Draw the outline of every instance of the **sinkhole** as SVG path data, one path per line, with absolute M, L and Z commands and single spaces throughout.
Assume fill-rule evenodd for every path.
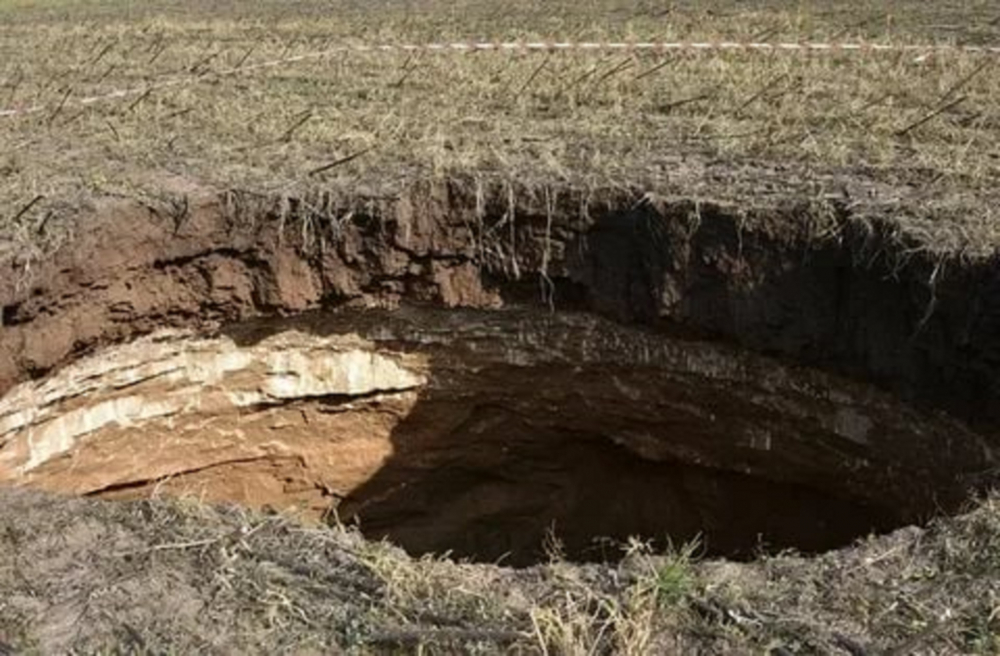
M 664 546 L 698 539 L 703 553 L 738 558 L 790 548 L 813 553 L 960 508 L 972 492 L 994 485 L 1000 417 L 1000 260 L 987 254 L 949 259 L 908 242 L 895 222 L 853 217 L 847 205 L 816 212 L 804 203 L 731 205 L 660 197 L 628 190 L 553 190 L 543 195 L 451 181 L 415 187 L 399 196 L 339 207 L 333 195 L 269 207 L 257 195 L 192 200 L 181 223 L 136 205 L 97 209 L 72 245 L 28 269 L 0 262 L 0 483 L 117 500 L 165 494 L 294 513 L 306 521 L 354 524 L 370 539 L 388 538 L 413 554 L 444 553 L 477 561 L 527 565 L 559 553 L 578 560 L 614 559 L 631 536 Z
M 516 308 L 491 311 L 407 307 L 391 311 L 322 312 L 233 324 L 217 332 L 163 331 L 76 360 L 46 378 L 15 387 L 0 402 L 0 477 L 20 484 L 115 499 L 171 494 L 291 512 L 311 521 L 337 521 L 357 526 L 370 539 L 387 538 L 413 554 L 446 553 L 472 560 L 528 565 L 558 553 L 576 560 L 613 560 L 632 536 L 663 546 L 697 539 L 705 553 L 736 558 L 791 548 L 810 553 L 847 544 L 859 537 L 919 521 L 966 498 L 972 474 L 988 466 L 990 455 L 979 436 L 953 419 L 914 409 L 872 386 L 712 342 L 676 338 L 591 315 Z

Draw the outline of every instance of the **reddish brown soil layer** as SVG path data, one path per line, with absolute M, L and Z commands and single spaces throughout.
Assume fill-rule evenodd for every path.
M 167 326 L 201 326 L 353 302 L 391 304 L 401 300 L 437 302 L 446 306 L 494 307 L 510 297 L 562 308 L 587 308 L 624 322 L 639 322 L 678 332 L 713 337 L 805 364 L 866 379 L 918 404 L 949 410 L 965 419 L 995 426 L 1000 410 L 1000 257 L 970 262 L 936 259 L 922 252 L 890 226 L 841 214 L 819 217 L 809 204 L 734 208 L 682 200 L 657 202 L 629 192 L 590 193 L 567 191 L 549 200 L 518 195 L 512 205 L 503 193 L 477 195 L 461 184 L 417 186 L 403 198 L 370 202 L 363 211 L 292 208 L 284 219 L 265 212 L 244 198 L 207 199 L 168 214 L 124 202 L 99 209 L 83 221 L 73 244 L 42 263 L 7 262 L 0 278 L 3 338 L 0 344 L 0 392 L 19 380 L 38 376 L 96 345 L 120 341 Z

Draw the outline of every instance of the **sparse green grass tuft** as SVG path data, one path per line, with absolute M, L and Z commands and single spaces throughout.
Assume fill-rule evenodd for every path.
M 656 600 L 660 608 L 668 608 L 681 604 L 693 590 L 695 580 L 693 572 L 693 564 L 692 560 L 699 546 L 696 541 L 687 544 L 676 550 L 672 548 L 668 550 L 652 568 L 649 585 L 653 589 Z

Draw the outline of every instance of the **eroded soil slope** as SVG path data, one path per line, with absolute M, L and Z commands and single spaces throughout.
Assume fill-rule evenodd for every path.
M 771 200 L 758 206 L 662 199 L 638 192 L 549 190 L 544 194 L 504 187 L 483 189 L 459 182 L 416 185 L 399 198 L 362 200 L 347 208 L 325 198 L 277 206 L 250 194 L 185 199 L 184 203 L 155 208 L 123 202 L 96 208 L 75 242 L 46 261 L 5 260 L 0 286 L 4 338 L 0 348 L 0 390 L 43 373 L 102 343 L 117 342 L 161 328 L 217 325 L 263 315 L 288 314 L 346 303 L 391 306 L 403 301 L 470 307 L 497 307 L 515 298 L 542 307 L 591 310 L 620 321 L 720 339 L 806 364 L 870 380 L 919 404 L 948 409 L 965 420 L 995 420 L 1000 412 L 1000 342 L 1000 267 L 997 256 L 933 255 L 894 223 L 854 216 L 848 207 Z

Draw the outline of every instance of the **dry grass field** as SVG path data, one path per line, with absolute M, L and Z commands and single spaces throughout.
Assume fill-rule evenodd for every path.
M 0 193 L 2 238 L 33 248 L 63 237 L 73 209 L 101 197 L 157 198 L 200 190 L 246 189 L 279 197 L 303 197 L 316 188 L 357 196 L 389 194 L 415 179 L 458 175 L 516 180 L 527 185 L 635 186 L 725 199 L 781 193 L 818 197 L 844 194 L 845 177 L 886 184 L 884 211 L 912 220 L 930 246 L 952 251 L 990 251 L 998 239 L 992 221 L 1000 164 L 997 54 L 960 53 L 636 52 L 609 51 L 433 53 L 344 52 L 266 67 L 260 65 L 345 44 L 422 43 L 456 40 L 607 40 L 864 41 L 888 44 L 985 44 L 1000 42 L 1000 15 L 992 2 L 903 3 L 874 7 L 870 3 L 708 2 L 513 2 L 500 6 L 485 2 L 210 2 L 0 2 L 0 108 L 42 107 L 34 113 L 0 118 Z M 131 89 L 128 96 L 84 104 L 83 98 Z

